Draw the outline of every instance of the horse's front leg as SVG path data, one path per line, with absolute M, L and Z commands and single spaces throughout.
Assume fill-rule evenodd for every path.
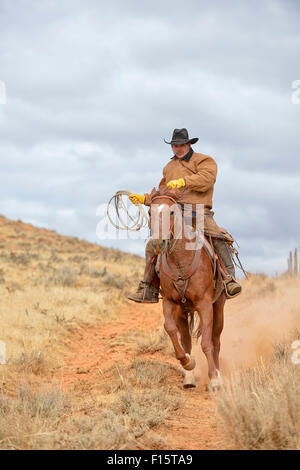
M 210 389 L 216 388 L 219 378 L 219 373 L 216 368 L 214 356 L 214 345 L 212 337 L 213 327 L 213 307 L 210 295 L 205 295 L 203 299 L 196 305 L 196 309 L 201 317 L 202 331 L 202 335 L 201 346 L 204 353 L 206 357 L 208 364 L 208 373 L 210 380 Z
M 174 349 L 176 358 L 178 359 L 185 370 L 193 370 L 195 366 L 195 362 L 190 356 L 188 352 L 187 354 L 179 342 L 178 337 L 178 333 L 177 322 L 180 315 L 182 311 L 182 307 L 167 299 L 163 299 L 163 310 L 165 321 L 164 326 L 165 330 L 170 337 L 173 344 Z
M 188 317 L 186 313 L 185 314 L 182 307 L 181 310 L 181 314 L 177 318 L 177 327 L 179 331 L 180 335 L 181 343 L 184 349 L 185 353 L 191 355 L 192 345 L 192 340 L 188 321 Z M 184 388 L 189 388 L 196 387 L 195 379 L 194 370 L 184 370 Z
M 214 359 L 217 370 L 219 370 L 219 363 L 220 343 L 220 339 L 223 328 L 224 320 L 224 313 L 225 295 L 224 292 L 214 304 L 213 307 L 214 314 L 212 338 L 214 347 Z

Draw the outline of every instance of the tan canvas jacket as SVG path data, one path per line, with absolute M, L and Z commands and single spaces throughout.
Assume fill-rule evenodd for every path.
M 217 165 L 214 159 L 210 156 L 194 152 L 189 161 L 181 160 L 174 156 L 169 163 L 163 168 L 163 177 L 159 184 L 159 189 L 166 189 L 166 184 L 171 180 L 182 178 L 184 178 L 186 185 L 180 189 L 181 196 L 177 202 L 191 204 L 203 204 L 211 209 L 214 186 L 217 174 Z M 150 194 L 146 193 L 144 205 L 150 206 Z

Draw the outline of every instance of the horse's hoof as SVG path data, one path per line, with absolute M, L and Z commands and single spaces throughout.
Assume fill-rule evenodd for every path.
M 184 389 L 195 388 L 196 386 L 196 384 L 190 384 L 192 383 L 188 384 L 184 384 L 183 387 Z
M 208 388 L 209 392 L 216 392 L 220 391 L 221 387 L 222 386 L 218 383 L 212 383 L 214 379 L 209 383 Z
M 196 387 L 195 377 L 194 376 L 194 372 L 192 371 L 186 371 L 185 374 L 184 380 L 184 384 L 183 386 L 185 389 L 192 388 Z
M 196 365 L 195 359 L 187 353 L 186 352 L 186 357 L 188 360 L 188 362 L 184 365 L 181 366 L 186 370 L 190 371 L 194 369 Z
M 220 390 L 223 383 L 223 381 L 220 374 L 219 370 L 217 370 L 217 378 L 212 378 L 209 384 L 208 389 L 210 392 L 216 392 Z

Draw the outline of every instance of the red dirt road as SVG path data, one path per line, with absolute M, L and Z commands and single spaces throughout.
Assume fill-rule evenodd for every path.
M 117 341 L 126 331 L 144 330 L 151 332 L 162 325 L 163 320 L 161 303 L 157 305 L 134 304 L 128 303 L 120 313 L 119 319 L 108 325 L 82 329 L 73 338 L 69 345 L 71 353 L 65 357 L 65 364 L 60 370 L 57 376 L 62 382 L 66 389 L 80 390 L 80 397 L 90 393 L 102 379 L 103 372 L 117 363 L 129 364 L 137 355 L 126 341 Z M 154 429 L 155 434 L 161 436 L 167 440 L 169 449 L 175 450 L 182 449 L 224 449 L 229 448 L 229 443 L 224 440 L 220 430 L 222 425 L 218 424 L 215 412 L 215 405 L 206 388 L 207 376 L 193 389 L 181 389 L 183 406 L 176 410 L 164 424 Z M 160 360 L 177 366 L 176 358 L 163 356 L 159 352 L 145 357 Z M 177 390 L 183 379 L 177 373 L 173 380 Z

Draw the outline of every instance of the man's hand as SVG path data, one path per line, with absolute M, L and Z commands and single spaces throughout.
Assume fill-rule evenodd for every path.
M 185 182 L 184 178 L 180 178 L 178 179 L 172 180 L 167 183 L 167 184 L 168 189 L 174 189 L 175 187 L 180 188 L 185 186 Z
M 144 204 L 145 200 L 145 195 L 141 195 L 132 193 L 132 194 L 129 195 L 129 198 L 133 204 L 137 205 L 138 203 L 143 204 Z

